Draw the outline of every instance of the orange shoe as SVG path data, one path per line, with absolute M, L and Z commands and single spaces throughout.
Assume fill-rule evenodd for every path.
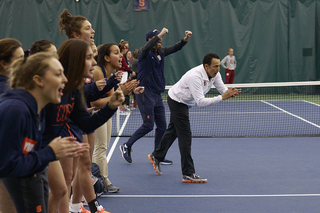
M 79 213 L 91 213 L 91 212 L 84 208 L 84 203 L 82 203 L 81 206 Z
M 151 154 L 149 154 L 148 157 L 149 161 L 153 164 L 154 169 L 157 174 L 160 175 L 162 174 L 160 166 L 160 161 L 159 161 Z

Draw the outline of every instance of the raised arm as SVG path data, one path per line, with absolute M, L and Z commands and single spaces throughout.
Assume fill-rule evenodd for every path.
M 171 46 L 166 47 L 162 48 L 162 50 L 164 54 L 164 56 L 166 56 L 176 52 L 182 49 L 192 35 L 192 32 L 187 30 L 186 32 L 185 30 L 185 36 L 182 40 Z

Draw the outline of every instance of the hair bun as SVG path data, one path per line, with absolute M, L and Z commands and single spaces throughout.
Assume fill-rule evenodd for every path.
M 69 25 L 73 17 L 72 16 L 68 9 L 64 9 L 60 16 L 61 20 L 63 25 Z

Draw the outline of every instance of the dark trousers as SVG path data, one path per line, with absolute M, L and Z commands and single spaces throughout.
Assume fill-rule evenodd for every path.
M 160 142 L 160 144 L 157 148 L 153 153 L 154 157 L 159 160 L 163 161 L 169 149 L 178 136 L 179 150 L 180 148 L 181 159 L 182 175 L 190 175 L 195 173 L 194 165 L 193 160 L 191 156 L 191 133 L 189 117 L 189 107 L 183 103 L 179 103 L 173 100 L 168 96 L 167 99 L 171 114 L 170 115 L 170 122 L 168 128 L 165 132 Z
M 2 180 L 9 193 L 12 200 L 18 213 L 37 213 L 39 212 L 44 213 L 48 213 L 48 200 L 49 190 L 47 174 L 46 170 L 31 176 L 27 177 L 3 178 Z
M 225 84 L 233 84 L 234 76 L 235 76 L 235 72 L 234 70 L 230 70 L 226 69 L 225 72 Z
M 165 111 L 161 94 L 146 90 L 141 94 L 136 95 L 136 98 L 141 115 L 143 120 L 143 124 L 135 132 L 126 143 L 129 148 L 139 139 L 144 136 L 148 133 L 153 130 L 155 123 L 157 127 L 155 131 L 155 139 L 154 144 L 155 142 L 154 151 L 159 144 L 162 137 L 166 129 L 166 122 Z

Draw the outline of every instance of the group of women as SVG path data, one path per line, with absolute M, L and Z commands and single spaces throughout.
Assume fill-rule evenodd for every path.
M 122 77 L 122 71 L 113 72 L 122 66 L 122 55 L 118 46 L 113 43 L 102 45 L 98 51 L 98 67 L 94 55 L 94 31 L 89 21 L 84 16 L 72 16 L 66 8 L 61 14 L 59 24 L 61 35 L 64 31 L 68 38 L 57 50 L 52 42 L 44 40 L 35 43 L 30 49 L 30 56 L 25 57 L 21 43 L 15 39 L 0 39 L 0 105 L 0 196 L 0 211 L 8 213 L 13 212 L 62 212 L 90 212 L 83 208 L 81 201 L 83 195 L 88 203 L 89 208 L 92 213 L 106 212 L 96 199 L 91 177 L 91 155 L 89 149 L 93 150 L 93 144 L 86 143 L 94 131 L 109 120 L 124 100 L 124 96 L 134 89 L 135 93 L 143 93 L 143 88 L 137 87 L 139 82 L 135 80 L 119 84 Z M 95 161 L 104 163 L 105 152 L 95 154 Z M 85 84 L 84 78 L 93 78 L 93 72 L 95 82 Z M 68 204 L 71 191 L 71 182 L 73 195 L 71 205 Z M 97 145 L 101 147 L 107 147 L 105 142 Z M 95 109 L 94 114 L 87 112 L 91 110 Z M 9 205 L 12 199 L 14 205 Z

